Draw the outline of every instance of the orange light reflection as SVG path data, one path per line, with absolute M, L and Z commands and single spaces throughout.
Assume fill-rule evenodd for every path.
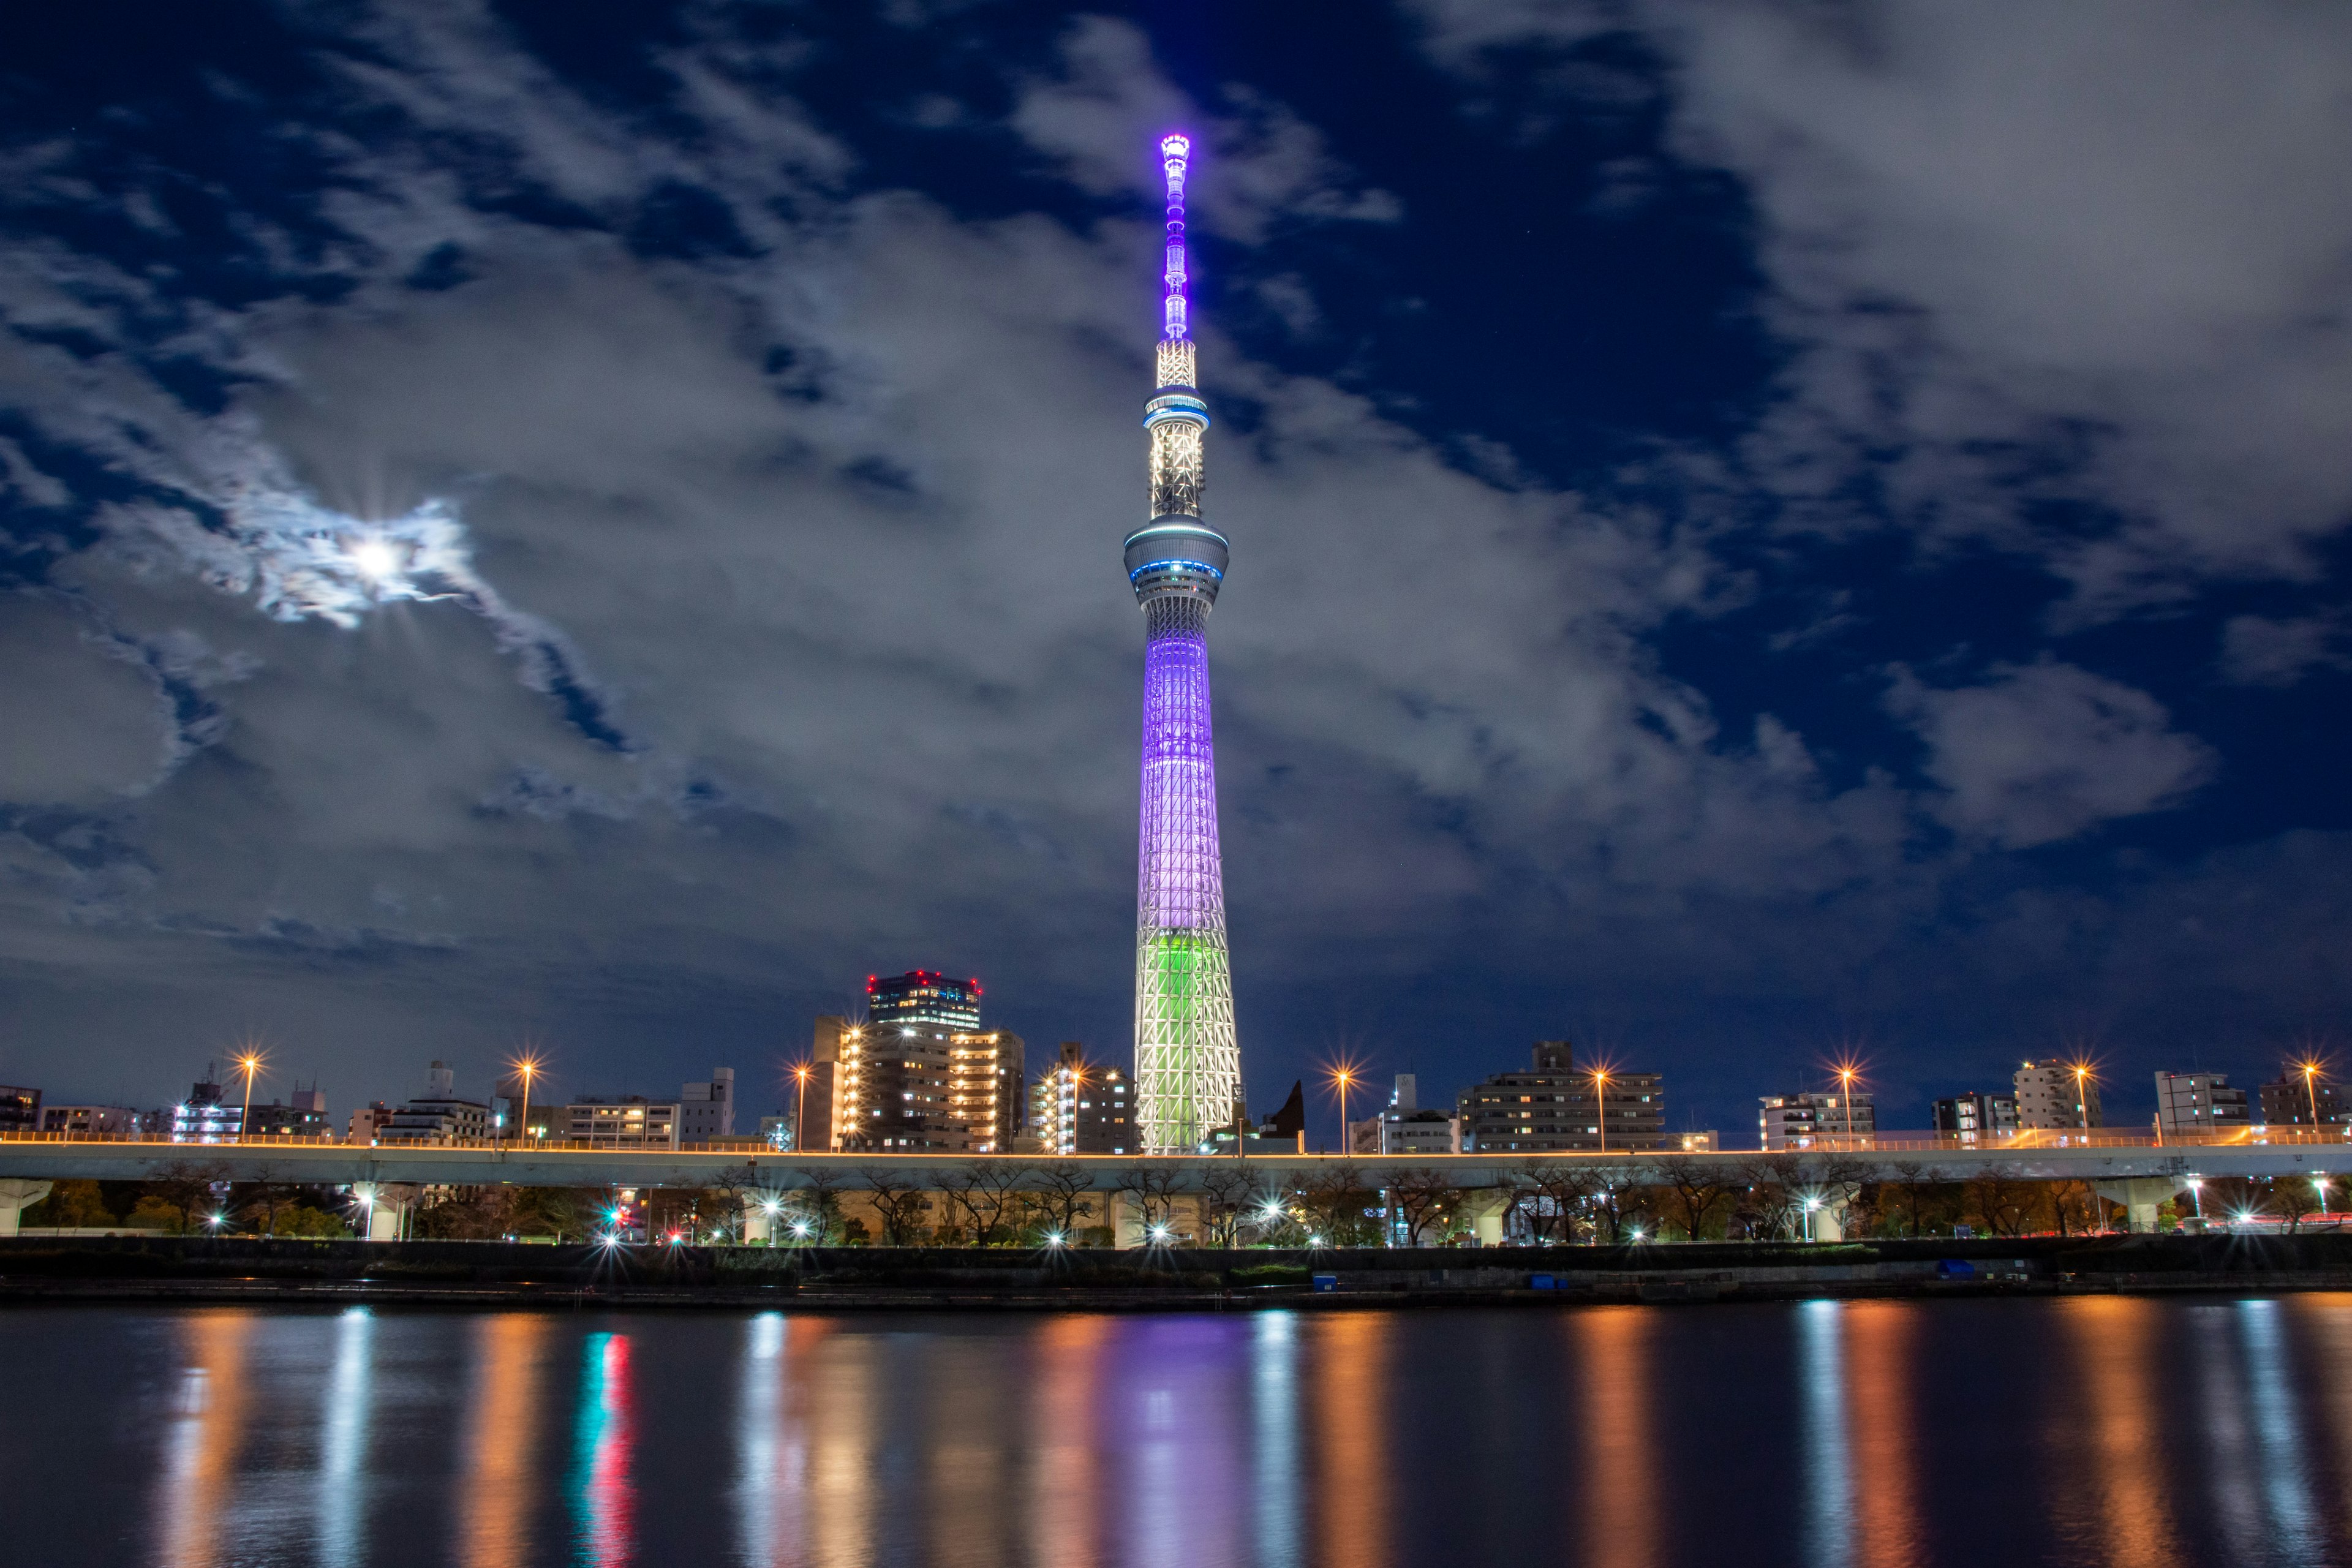
M 162 1520 L 164 1535 L 161 1561 L 168 1568 L 212 1568 L 226 1560 L 219 1536 L 222 1519 L 235 1498 L 236 1461 L 244 1436 L 250 1383 L 246 1373 L 247 1348 L 256 1318 L 241 1309 L 194 1312 L 184 1321 L 184 1352 L 190 1364 L 184 1370 L 164 1479 Z
M 2172 1503 L 2155 1458 L 2162 1452 L 2150 1384 L 2168 1374 L 2158 1356 L 2158 1305 L 2143 1298 L 2087 1296 L 2064 1299 L 2056 1303 L 2068 1333 L 2070 1355 L 2081 1376 L 2085 1419 L 2083 1424 L 2096 1489 L 2102 1528 L 2084 1533 L 2104 1543 L 2108 1562 L 2119 1568 L 2168 1568 L 2182 1561 L 2168 1513 Z
M 1587 1542 L 1585 1559 L 1599 1568 L 1654 1568 L 1659 1552 L 1655 1485 L 1659 1470 L 1651 1406 L 1651 1342 L 1656 1309 L 1609 1306 L 1578 1311 L 1568 1320 L 1577 1348 L 1575 1404 L 1585 1413 L 1584 1452 L 1586 1464 L 1580 1519 L 1574 1523 Z
M 467 1568 L 519 1568 L 530 1556 L 526 1533 L 535 1482 L 534 1458 L 539 1423 L 539 1395 L 551 1325 L 545 1316 L 498 1312 L 480 1320 L 475 1338 L 475 1386 L 481 1392 L 473 1410 L 466 1452 L 465 1483 L 459 1491 L 458 1560 Z
M 1919 1502 L 1914 1423 L 1922 1417 L 1913 1400 L 1911 1349 L 1918 1320 L 1917 1309 L 1907 1302 L 1859 1301 L 1847 1304 L 1843 1315 L 1846 1335 L 1845 1371 L 1852 1417 L 1852 1455 L 1856 1472 L 1853 1494 L 1860 1561 L 1864 1568 L 1909 1568 L 1926 1556 Z
M 1393 1321 L 1387 1312 L 1331 1313 L 1312 1323 L 1311 1401 L 1318 1431 L 1311 1450 L 1318 1456 L 1314 1510 L 1318 1536 L 1325 1549 L 1317 1561 L 1329 1568 L 1388 1568 L 1391 1556 L 1389 1509 L 1392 1491 L 1385 1439 L 1390 1415 L 1381 1401 L 1387 1381 Z
M 1049 1319 L 1038 1337 L 1036 1375 L 1028 1426 L 1039 1447 L 1029 1479 L 1028 1517 L 1034 1560 L 1043 1568 L 1090 1568 L 1104 1557 L 1098 1503 L 1101 1489 L 1097 1405 L 1101 1359 L 1113 1326 L 1108 1318 L 1071 1316 Z

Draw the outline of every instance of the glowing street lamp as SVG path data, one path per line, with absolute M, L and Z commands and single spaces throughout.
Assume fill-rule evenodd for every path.
M 2189 1176 L 2186 1182 L 2191 1192 L 2195 1215 L 2201 1223 L 2202 1218 L 2201 1201 L 2202 1178 L 2196 1176 Z
M 2325 1174 L 2316 1174 L 2311 1179 L 2318 1196 L 2321 1215 L 2326 1217 L 2328 1214 L 2327 1196 L 2328 1179 Z
M 1596 1119 L 1599 1135 L 1599 1152 L 1606 1153 L 1606 1116 L 1605 1088 L 1611 1075 L 1605 1067 L 1596 1066 L 1590 1071 L 1594 1084 L 1596 1106 Z
M 2076 1084 L 2077 1099 L 2078 1126 L 2086 1132 L 2089 1129 L 2087 1104 L 2087 1084 L 2096 1077 L 2088 1062 L 2078 1062 L 2070 1068 Z
M 2297 1065 L 2297 1069 L 2305 1080 L 2306 1089 L 2315 1135 L 2320 1124 L 2320 1118 L 2315 1099 L 2315 1079 L 2321 1073 L 2321 1065 L 2317 1060 L 2308 1058 Z
M 1844 1110 L 1846 1146 L 1851 1150 L 1853 1131 L 1853 1087 L 1859 1076 L 1859 1067 L 1850 1063 L 1839 1066 L 1836 1075 L 1841 1086 L 1841 1096 Z
M 533 1079 L 541 1067 L 537 1058 L 526 1054 L 511 1063 L 512 1069 L 522 1080 L 521 1114 L 517 1122 L 517 1136 L 524 1135 L 528 1128 L 528 1119 Z
M 1813 1239 L 1813 1229 L 1812 1215 L 1822 1205 L 1822 1200 L 1817 1196 L 1808 1196 L 1804 1201 L 1803 1206 L 1805 1220 L 1805 1239 L 1810 1244 Z
M 255 1078 L 265 1058 L 258 1051 L 249 1048 L 236 1059 L 236 1066 L 245 1076 L 244 1099 L 240 1117 L 237 1140 L 240 1143 L 245 1141 L 249 1119 L 251 1098 Z
M 809 1080 L 813 1074 L 813 1065 L 804 1061 L 794 1065 L 792 1070 L 796 1085 L 796 1106 L 793 1128 L 793 1138 L 795 1152 L 805 1152 L 805 1095 Z
M 1347 1114 L 1348 1094 L 1357 1076 L 1352 1067 L 1344 1064 L 1329 1069 L 1328 1076 L 1337 1089 L 1340 1111 L 1343 1156 L 1352 1156 L 1352 1136 Z

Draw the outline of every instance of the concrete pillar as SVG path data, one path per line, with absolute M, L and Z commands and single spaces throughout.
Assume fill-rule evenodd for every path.
M 769 1205 L 774 1201 L 773 1195 L 747 1192 L 740 1197 L 743 1212 L 742 1237 L 746 1245 L 770 1245 L 773 1240 L 777 1226 L 777 1216 L 770 1212 Z
M 2176 1194 L 2181 1184 L 2170 1177 L 2137 1177 L 2093 1184 L 2099 1198 L 2126 1209 L 2126 1227 L 2135 1233 L 2152 1233 L 2157 1229 L 2159 1206 Z
M 1480 1247 L 1496 1247 L 1503 1244 L 1505 1234 L 1505 1218 L 1507 1207 L 1506 1194 L 1499 1191 L 1476 1191 L 1464 1194 L 1461 1202 L 1467 1212 Z
M 1113 1191 L 1104 1194 L 1107 1217 L 1106 1222 L 1112 1231 L 1114 1246 L 1122 1248 L 1140 1247 L 1146 1242 L 1141 1205 L 1127 1193 Z
M 22 1210 L 42 1201 L 52 1191 L 49 1182 L 20 1179 L 0 1179 L 0 1237 L 18 1235 Z
M 1825 1205 L 1811 1215 L 1812 1236 L 1815 1242 L 1836 1243 L 1843 1240 L 1845 1209 L 1843 1205 Z
M 362 1238 L 371 1241 L 391 1241 L 399 1239 L 402 1218 L 407 1208 L 406 1189 L 391 1184 L 373 1182 L 359 1182 L 352 1184 L 352 1191 L 364 1218 Z

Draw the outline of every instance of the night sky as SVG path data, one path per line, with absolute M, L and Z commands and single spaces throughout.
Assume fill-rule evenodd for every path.
M 1833 1056 L 1864 1057 L 1890 1125 L 2039 1054 L 2094 1054 L 2114 1121 L 2147 1123 L 2160 1067 L 2268 1078 L 2290 1052 L 2346 1045 L 2352 545 L 2352 8 L 2314 5 L 1703 6 L 1446 0 L 1345 7 L 1191 3 L 1129 14 L 990 4 L 497 5 L 14 6 L 0 57 L 0 1076 L 63 1100 L 163 1104 L 242 1038 L 269 1049 L 266 1096 L 320 1079 L 332 1110 L 419 1092 L 436 1056 L 473 1091 L 526 1040 L 551 1058 L 562 1092 L 663 1093 L 728 1063 L 762 1111 L 818 1012 L 856 1008 L 868 973 L 925 966 L 982 978 L 991 1023 L 1128 1059 L 1142 628 L 1118 556 L 1141 511 L 1156 276 L 1153 136 L 1192 129 L 1212 520 L 1234 545 L 1210 631 L 1239 1035 L 1254 1107 L 1340 1055 L 1440 1100 L 1555 1036 L 1669 1079 L 1670 1122 L 1753 1142 L 1756 1095 L 1819 1086 Z

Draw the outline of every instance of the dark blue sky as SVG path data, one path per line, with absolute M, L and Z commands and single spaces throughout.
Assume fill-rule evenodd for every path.
M 1865 1056 L 1894 1123 L 2032 1055 L 2085 1049 L 2104 1064 L 2114 1121 L 2146 1119 L 2150 1070 L 2195 1063 L 2252 1081 L 2346 1027 L 2347 512 L 2352 506 L 2352 199 L 2337 172 L 2352 25 L 2317 8 L 2010 10 L 1738 14 L 1511 0 L 1412 0 L 1334 26 L 1315 9 L 1212 5 L 1137 13 L 913 1 L 884 6 L 345 6 L 196 14 L 53 7 L 12 22 L 0 95 L 0 521 L 6 759 L 0 779 L 0 972 L 13 1022 L 0 1075 L 66 1098 L 159 1102 L 248 1035 L 336 1107 L 415 1092 L 433 1056 L 475 1084 L 526 1037 L 580 1090 L 660 1090 L 727 1062 L 757 1087 L 876 971 L 933 966 L 982 976 L 995 1023 L 1128 1053 L 1139 631 L 1117 559 L 1143 493 L 1139 413 L 1153 324 L 1150 138 L 1174 121 L 1197 132 L 1212 512 L 1236 552 L 1212 631 L 1237 1010 L 1254 1102 L 1341 1052 L 1445 1095 L 1553 1035 L 1669 1076 L 1674 1122 L 1748 1136 L 1756 1095 L 1814 1084 L 1832 1053 Z

